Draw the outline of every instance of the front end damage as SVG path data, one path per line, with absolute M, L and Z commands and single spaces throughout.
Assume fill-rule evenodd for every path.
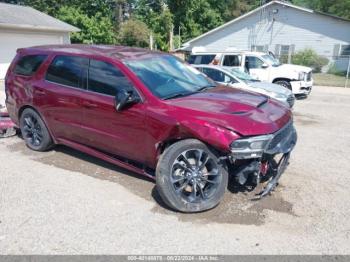
M 290 155 L 296 144 L 297 140 L 297 134 L 292 122 L 290 122 L 274 134 L 238 139 L 231 144 L 231 153 L 228 157 L 231 164 L 231 174 L 234 175 L 238 183 L 243 186 L 246 186 L 252 189 L 264 182 L 265 185 L 264 189 L 256 195 L 256 199 L 261 199 L 275 189 L 280 178 L 288 166 Z

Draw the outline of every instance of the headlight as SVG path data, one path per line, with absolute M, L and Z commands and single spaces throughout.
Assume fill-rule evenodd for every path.
M 233 142 L 230 147 L 231 147 L 231 152 L 236 155 L 240 158 L 256 158 L 261 157 L 263 153 L 266 149 L 273 137 L 273 135 L 266 135 L 262 136 L 258 136 L 244 139 L 239 139 Z
M 299 72 L 299 80 L 303 80 L 301 81 L 305 80 L 306 76 L 306 73 L 304 72 Z

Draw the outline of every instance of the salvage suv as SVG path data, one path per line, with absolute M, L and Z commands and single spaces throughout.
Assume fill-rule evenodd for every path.
M 233 51 L 235 52 L 216 53 L 196 52 L 191 55 L 188 60 L 189 63 L 198 65 L 203 64 L 212 64 L 227 67 L 239 68 L 243 71 L 247 71 L 250 75 L 258 80 L 272 83 L 280 85 L 289 89 L 296 95 L 308 96 L 311 93 L 313 85 L 312 68 L 298 65 L 288 64 L 282 64 L 270 54 L 260 52 L 240 51 Z
M 294 128 L 291 110 L 266 96 L 218 85 L 195 69 L 168 54 L 135 48 L 108 46 L 63 45 L 34 47 L 19 50 L 8 71 L 5 82 L 6 103 L 11 119 L 20 127 L 23 138 L 30 150 L 45 151 L 58 144 L 65 145 L 110 162 L 137 173 L 154 179 L 161 197 L 170 208 L 184 212 L 196 212 L 213 208 L 220 202 L 228 185 L 229 173 L 242 185 L 257 185 L 261 182 L 267 182 L 259 197 L 263 197 L 275 188 L 288 163 L 290 154 L 296 143 L 296 132 Z

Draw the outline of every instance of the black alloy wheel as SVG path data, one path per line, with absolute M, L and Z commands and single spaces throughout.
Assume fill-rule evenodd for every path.
M 53 143 L 50 135 L 46 126 L 41 118 L 37 112 L 30 108 L 26 108 L 22 113 L 20 119 L 20 127 L 23 139 L 25 140 L 27 146 L 31 149 L 37 151 L 45 151 L 52 147 Z
M 156 179 L 158 191 L 164 202 L 171 208 L 179 211 L 188 213 L 204 211 L 212 208 L 219 204 L 227 188 L 228 180 L 228 173 L 226 163 L 220 161 L 220 158 L 216 151 L 200 141 L 195 139 L 186 139 L 175 143 L 170 146 L 164 151 L 159 160 L 156 171 Z

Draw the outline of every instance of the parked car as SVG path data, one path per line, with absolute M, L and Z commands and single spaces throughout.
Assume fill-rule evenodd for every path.
M 257 80 L 248 74 L 243 72 L 238 68 L 230 68 L 222 67 L 207 65 L 195 65 L 194 67 L 206 75 L 213 80 L 221 84 L 227 85 L 236 88 L 240 88 L 249 91 L 251 91 L 263 94 L 275 99 L 281 102 L 285 105 L 291 108 L 294 106 L 295 98 L 291 90 L 281 86 L 274 84 Z
M 280 64 L 280 62 L 270 54 L 258 52 L 242 51 L 236 51 L 232 52 L 219 53 L 211 52 L 212 53 L 200 52 L 192 53 L 188 60 L 189 64 L 211 64 L 226 67 L 239 67 L 243 71 L 248 71 L 250 75 L 259 80 L 277 84 L 292 90 L 293 94 L 307 96 L 311 93 L 313 85 L 312 68 L 297 65 L 287 64 Z
M 254 185 L 266 180 L 267 185 L 260 195 L 264 196 L 272 190 L 288 164 L 290 154 L 296 143 L 296 135 L 291 111 L 281 104 L 262 95 L 218 85 L 191 66 L 168 54 L 136 48 L 105 46 L 63 45 L 59 46 L 45 46 L 20 49 L 10 67 L 5 80 L 6 104 L 11 118 L 20 128 L 27 147 L 37 151 L 45 151 L 57 144 L 63 144 L 156 180 L 157 188 L 164 202 L 171 208 L 184 212 L 197 212 L 215 207 L 221 200 L 228 185 L 229 172 L 243 185 L 253 180 Z M 275 157 L 283 155 L 277 162 Z

